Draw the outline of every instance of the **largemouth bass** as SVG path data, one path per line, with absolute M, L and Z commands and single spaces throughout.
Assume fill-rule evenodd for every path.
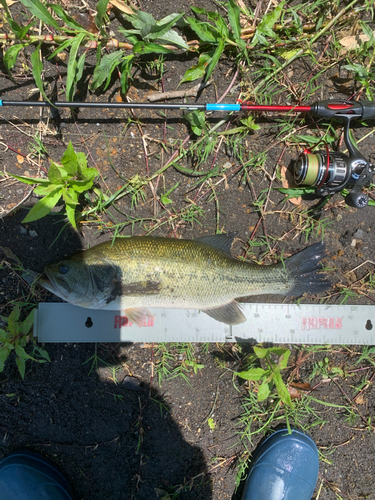
M 328 289 L 330 285 L 324 274 L 315 273 L 320 269 L 320 260 L 325 256 L 324 247 L 321 243 L 313 245 L 281 263 L 262 266 L 232 258 L 231 249 L 234 238 L 226 235 L 216 235 L 192 240 L 151 237 L 126 237 L 103 243 L 51 265 L 46 265 L 45 272 L 39 282 L 47 289 L 68 302 L 81 307 L 96 309 L 122 310 L 132 322 L 141 324 L 146 316 L 152 315 L 146 308 L 188 308 L 199 309 L 219 321 L 231 325 L 243 323 L 246 319 L 235 299 L 252 295 L 275 294 L 299 296 L 306 292 L 315 293 Z

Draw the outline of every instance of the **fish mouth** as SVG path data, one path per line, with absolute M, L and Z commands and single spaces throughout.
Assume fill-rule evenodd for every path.
M 44 273 L 42 273 L 38 280 L 38 283 L 42 285 L 45 289 L 56 295 L 64 300 L 67 300 L 66 297 L 61 290 L 55 283 L 48 275 L 45 271 Z M 64 280 L 60 279 L 63 283 L 66 287 L 68 285 L 67 284 Z

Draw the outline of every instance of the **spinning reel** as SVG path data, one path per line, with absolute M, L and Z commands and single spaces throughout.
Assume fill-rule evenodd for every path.
M 351 141 L 349 132 L 351 121 L 355 119 L 373 118 L 375 111 L 374 103 L 367 101 L 357 102 L 322 101 L 311 105 L 311 113 L 317 116 L 340 119 L 344 122 L 344 139 L 349 152 L 349 156 L 339 152 L 331 152 L 327 150 L 320 150 L 313 153 L 306 150 L 299 156 L 294 168 L 294 177 L 296 185 L 316 187 L 316 195 L 323 197 L 329 196 L 345 188 L 350 191 L 346 198 L 347 204 L 358 208 L 365 208 L 368 203 L 368 196 L 362 192 L 364 187 L 368 187 L 371 183 L 375 169 L 373 164 L 367 161 Z

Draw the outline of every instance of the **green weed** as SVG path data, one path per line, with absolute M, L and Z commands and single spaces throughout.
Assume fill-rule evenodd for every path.
M 95 179 L 100 173 L 94 168 L 88 168 L 86 156 L 82 153 L 75 153 L 71 141 L 68 146 L 61 160 L 62 165 L 55 164 L 52 160 L 48 173 L 48 178 L 36 178 L 13 175 L 11 176 L 22 182 L 31 185 L 38 184 L 33 193 L 44 197 L 36 203 L 22 222 L 25 223 L 37 220 L 49 214 L 62 198 L 65 203 L 66 211 L 66 216 L 73 227 L 76 228 L 76 207 L 79 202 L 79 195 L 86 192 L 92 188 Z
M 26 184 L 38 184 L 33 193 L 44 197 L 36 203 L 22 222 L 31 222 L 40 219 L 49 214 L 54 207 L 58 204 L 61 199 L 65 202 L 66 216 L 73 227 L 77 228 L 76 219 L 76 207 L 79 202 L 78 198 L 80 194 L 85 192 L 92 188 L 95 179 L 100 173 L 94 168 L 88 168 L 85 154 L 75 152 L 70 141 L 61 160 L 62 166 L 51 161 L 47 179 L 40 177 L 28 177 L 10 174 L 18 180 Z
M 30 338 L 30 331 L 33 325 L 35 309 L 32 309 L 24 320 L 21 320 L 22 311 L 20 306 L 16 305 L 13 309 L 8 318 L 1 317 L 7 324 L 4 329 L 0 329 L 0 373 L 4 370 L 5 364 L 11 352 L 14 351 L 16 355 L 16 363 L 22 379 L 25 377 L 26 363 L 29 360 L 39 363 L 43 363 L 50 360 L 48 353 L 38 345 L 33 337 Z
M 169 380 L 180 377 L 188 383 L 190 383 L 188 376 L 192 373 L 197 374 L 199 370 L 203 369 L 204 365 L 200 363 L 195 351 L 195 346 L 191 343 L 159 343 L 155 353 L 155 371 L 158 378 L 159 386 L 161 385 L 163 380 Z
M 254 355 L 250 357 L 251 364 L 262 359 L 266 366 L 266 368 L 252 367 L 244 371 L 235 373 L 239 377 L 252 382 L 256 382 L 256 387 L 257 397 L 259 402 L 266 400 L 275 388 L 278 396 L 283 403 L 289 407 L 293 407 L 290 394 L 283 380 L 280 372 L 287 367 L 288 360 L 291 352 L 289 349 L 276 347 L 268 348 L 263 348 L 254 346 Z M 274 356 L 278 357 L 277 362 L 272 359 Z

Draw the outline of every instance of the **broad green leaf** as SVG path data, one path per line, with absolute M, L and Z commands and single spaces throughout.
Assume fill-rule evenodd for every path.
M 202 53 L 199 57 L 198 64 L 188 69 L 185 73 L 179 85 L 185 82 L 189 81 L 193 81 L 203 77 L 205 73 L 208 64 L 211 59 L 211 55 L 207 53 Z
M 223 18 L 219 15 L 215 21 L 215 23 L 221 36 L 224 38 L 228 38 L 229 34 L 229 32 L 226 23 Z
M 268 376 L 269 372 L 261 368 L 252 368 L 246 371 L 236 373 L 237 376 L 246 380 L 256 381 Z
M 265 358 L 269 353 L 269 349 L 267 348 L 263 348 L 256 346 L 254 346 L 253 350 L 257 357 L 261 359 Z
M 176 23 L 184 14 L 183 13 L 178 15 L 176 16 L 178 17 L 170 18 L 169 20 L 162 22 L 163 21 L 156 22 L 156 24 L 151 26 L 151 30 L 150 28 L 148 39 L 154 39 L 154 40 L 161 37 L 167 33 Z M 142 34 L 142 29 L 141 31 L 141 36 Z
M 73 180 L 69 182 L 69 185 L 72 189 L 78 193 L 82 193 L 88 190 L 92 187 L 93 183 L 92 180 L 87 180 L 79 181 Z
M 249 116 L 239 121 L 249 130 L 253 130 L 255 131 L 260 129 L 260 126 L 258 125 L 254 122 L 254 118 L 250 115 Z
M 80 176 L 84 177 L 85 176 L 85 172 L 87 169 L 87 160 L 86 155 L 82 152 L 77 152 L 76 154 L 78 167 L 77 170 L 80 175 Z
M 173 203 L 173 200 L 172 200 L 167 196 L 164 194 L 163 193 L 160 197 L 161 202 L 164 206 L 165 205 Z
M 98 88 L 103 84 L 105 80 L 110 81 L 111 76 L 112 72 L 116 66 L 120 63 L 122 59 L 124 54 L 122 50 L 118 50 L 113 52 L 109 54 L 104 55 L 99 64 L 94 70 L 93 79 L 91 86 L 92 91 Z
M 289 349 L 285 348 L 277 347 L 272 347 L 267 349 L 269 353 L 272 353 L 278 355 L 276 356 L 281 356 L 285 354 L 286 352 L 290 352 Z
M 217 47 L 207 67 L 205 79 L 207 82 L 209 78 L 217 64 L 224 50 L 225 44 L 224 40 L 220 39 Z
M 17 343 L 15 343 L 15 351 L 17 355 L 18 356 L 24 359 L 27 359 L 29 357 L 25 350 L 22 346 Z
M 85 59 L 86 55 L 86 51 L 82 53 L 82 54 L 78 60 L 77 62 L 76 75 L 76 79 L 75 77 L 76 84 L 79 82 L 82 77 L 84 68 Z
M 48 352 L 39 346 L 36 345 L 35 347 L 35 351 L 42 357 L 46 360 L 49 361 L 50 361 L 50 358 Z
M 205 115 L 204 111 L 194 111 L 184 115 L 184 117 L 190 124 L 193 131 L 197 136 L 201 136 L 203 130 L 205 126 Z
M 121 74 L 120 83 L 123 94 L 126 94 L 128 90 L 130 85 L 130 81 L 132 80 L 131 72 L 132 64 L 134 56 L 132 55 L 128 55 L 130 56 L 126 56 L 122 63 L 120 68 Z
M 74 206 L 78 204 L 77 195 L 77 191 L 76 193 L 73 189 L 67 190 L 63 189 L 61 192 L 63 198 L 66 203 L 67 204 L 72 205 Z M 75 197 L 76 199 L 72 198 Z
M 33 309 L 29 314 L 26 319 L 22 322 L 21 329 L 21 334 L 26 335 L 28 334 L 33 325 L 35 312 L 35 309 Z
M 215 21 L 220 17 L 222 17 L 217 12 L 209 11 L 203 8 L 199 7 L 192 6 L 191 9 L 194 13 L 198 14 L 202 14 L 207 16 L 210 19 L 214 21 Z
M 274 36 L 273 29 L 274 26 L 278 20 L 284 8 L 285 0 L 283 0 L 276 8 L 264 16 L 263 16 L 261 21 L 258 27 L 257 31 L 269 36 Z
M 16 45 L 10 46 L 6 51 L 3 60 L 4 65 L 7 71 L 10 73 L 12 68 L 13 68 L 17 58 L 18 54 L 26 45 L 24 44 L 18 44 Z
M 8 339 L 8 332 L 6 330 L 2 329 L 0 329 L 0 342 L 3 343 Z
M 95 23 L 98 28 L 101 32 L 103 31 L 103 27 L 104 17 L 106 16 L 107 6 L 109 2 L 109 0 L 99 0 L 96 6 L 97 13 L 95 19 Z
M 21 357 L 17 357 L 16 359 L 16 363 L 19 370 L 21 376 L 23 380 L 25 376 L 25 369 L 26 361 L 25 359 Z
M 155 54 L 153 53 L 162 54 L 168 54 L 173 53 L 173 51 L 155 43 L 147 43 L 143 41 L 141 41 L 136 43 L 133 47 L 133 53 L 136 54 Z
M 264 380 L 262 384 L 259 387 L 257 395 L 257 398 L 259 402 L 266 400 L 269 396 L 271 392 L 269 382 L 266 380 Z
M 280 357 L 278 365 L 279 365 L 280 370 L 283 369 L 284 369 L 287 367 L 289 356 L 290 358 L 291 351 L 287 349 Z
M 136 35 L 140 35 L 140 30 L 126 30 L 120 27 L 118 28 L 119 32 L 127 39 L 129 43 L 133 44 L 133 45 L 139 41 L 139 37 Z
M 141 10 L 136 10 L 133 15 L 128 15 L 124 14 L 124 17 L 136 28 L 140 30 L 146 25 L 153 26 L 151 25 L 156 25 L 156 21 L 152 15 L 151 14 Z
M 83 27 L 65 12 L 63 8 L 59 5 L 55 4 L 47 4 L 47 7 L 51 8 L 64 22 L 67 26 L 73 30 L 86 31 L 88 31 Z
M 60 30 L 58 23 L 54 20 L 52 16 L 44 5 L 38 0 L 20 0 L 23 5 L 36 17 L 48 25 L 53 27 L 57 30 Z
M 162 37 L 158 36 L 157 41 L 161 44 L 172 44 L 183 49 L 188 50 L 189 46 L 185 41 L 177 32 L 173 30 L 169 30 L 169 31 L 165 33 Z
M 76 206 L 78 203 L 78 192 L 77 192 L 70 188 L 69 193 L 65 192 L 64 195 L 64 199 L 66 203 L 66 214 L 71 225 L 76 229 L 76 225 L 75 210 Z
M 8 327 L 9 331 L 13 334 L 19 334 L 20 332 L 19 320 L 21 311 L 19 306 L 15 306 L 11 312 L 8 318 Z
M 75 213 L 75 205 L 66 204 L 66 214 L 69 221 L 73 228 L 74 226 L 75 230 L 77 228 L 76 224 Z
M 49 102 L 50 102 L 48 98 L 45 93 L 43 85 L 42 77 L 41 77 L 43 69 L 43 64 L 40 58 L 40 48 L 42 44 L 42 41 L 36 48 L 32 54 L 31 55 L 30 59 L 32 66 L 32 71 L 34 78 L 39 90 L 45 99 Z
M 28 214 L 23 220 L 22 223 L 31 222 L 37 220 L 47 215 L 58 202 L 61 197 L 61 187 L 57 187 L 56 190 L 51 192 L 51 193 L 40 200 L 34 205 Z
M 1 347 L 0 352 L 0 372 L 2 372 L 4 368 L 5 363 L 13 347 L 12 345 L 8 343 Z
M 93 168 L 86 168 L 83 172 L 84 179 L 83 180 L 89 181 L 93 181 L 94 178 L 99 175 L 99 173 L 97 169 Z
M 51 164 L 48 173 L 48 177 L 52 184 L 63 184 L 63 180 L 62 175 L 59 168 L 58 167 L 55 163 L 51 161 Z
M 22 27 L 15 21 L 10 17 L 7 17 L 7 21 L 10 27 L 14 34 L 18 37 L 22 30 Z
M 219 37 L 218 33 L 214 30 L 212 26 L 207 23 L 203 23 L 191 17 L 188 17 L 187 20 L 190 26 L 200 39 L 205 42 L 212 43 L 216 43 Z
M 293 404 L 292 403 L 290 394 L 285 384 L 282 379 L 280 372 L 277 369 L 273 374 L 273 380 L 275 384 L 278 396 L 279 396 L 282 402 L 292 408 L 293 408 Z
M 42 184 L 49 185 L 50 183 L 49 179 L 41 178 L 36 178 L 23 176 L 19 176 L 12 174 L 7 174 L 26 184 L 32 185 L 35 184 Z
M 209 12 L 205 9 L 201 7 L 191 6 L 191 9 L 194 13 L 199 14 L 207 15 L 208 13 Z
M 54 184 L 50 183 L 49 185 L 41 185 L 37 186 L 34 190 L 34 193 L 39 196 L 45 196 L 49 194 L 56 189 L 57 186 Z
M 81 33 L 75 37 L 73 42 L 71 46 L 68 63 L 67 69 L 66 88 L 66 94 L 68 102 L 73 100 L 76 81 L 77 65 L 77 56 L 78 50 L 82 42 L 86 35 L 83 33 Z
M 228 15 L 230 26 L 231 26 L 235 41 L 242 46 L 246 46 L 246 44 L 241 38 L 240 14 L 240 9 L 234 0 L 229 0 L 227 5 L 228 9 Z
M 72 144 L 70 140 L 66 150 L 65 151 L 61 160 L 61 162 L 68 174 L 74 177 L 77 173 L 78 166 L 77 157 Z

